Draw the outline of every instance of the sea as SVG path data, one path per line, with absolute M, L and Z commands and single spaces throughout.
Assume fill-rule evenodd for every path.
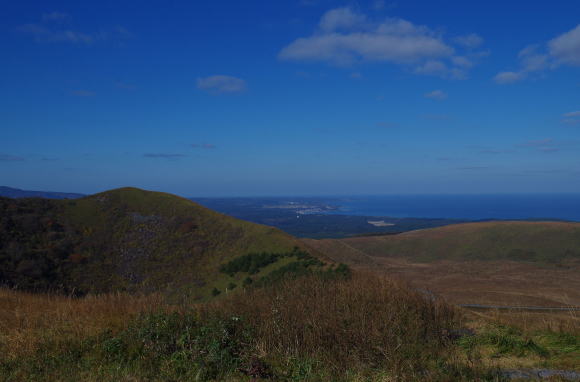
M 338 197 L 333 198 L 331 202 L 339 208 L 328 213 L 332 214 L 423 218 L 443 218 L 469 220 L 507 219 L 553 220 L 580 221 L 580 193 L 576 194 L 512 194 L 490 195 L 394 195 Z

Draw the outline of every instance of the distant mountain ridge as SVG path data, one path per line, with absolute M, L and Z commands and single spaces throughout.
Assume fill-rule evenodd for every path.
M 17 198 L 30 198 L 35 197 L 51 199 L 78 199 L 87 195 L 75 193 L 56 192 L 44 191 L 37 191 L 25 190 L 4 186 L 0 186 L 0 197 Z

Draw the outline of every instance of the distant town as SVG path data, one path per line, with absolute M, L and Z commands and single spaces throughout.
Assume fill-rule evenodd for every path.
M 280 204 L 269 204 L 261 206 L 267 209 L 276 209 L 293 210 L 296 214 L 300 215 L 304 215 L 321 214 L 330 211 L 334 211 L 339 209 L 339 206 L 330 205 L 324 204 L 308 204 L 301 202 L 283 202 Z

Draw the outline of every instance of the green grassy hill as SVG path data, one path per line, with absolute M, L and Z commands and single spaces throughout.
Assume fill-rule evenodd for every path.
M 222 291 L 246 278 L 246 274 L 227 275 L 219 271 L 220 265 L 239 256 L 260 252 L 286 254 L 271 264 L 255 270 L 255 280 L 294 260 L 295 247 L 305 247 L 299 241 L 277 229 L 246 222 L 214 212 L 186 199 L 168 194 L 131 188 L 122 188 L 74 200 L 16 199 L 0 198 L 0 284 L 27 290 L 56 290 L 83 294 L 125 290 L 143 292 L 178 289 L 182 294 L 188 290 L 200 297 L 207 295 L 215 288 Z
M 356 259 L 363 261 L 365 255 L 375 257 L 406 257 L 413 261 L 425 262 L 437 260 L 504 260 L 555 263 L 570 259 L 580 259 L 580 223 L 548 222 L 512 222 L 492 222 L 460 224 L 430 229 L 412 231 L 396 235 L 362 237 L 342 239 L 312 240 L 304 241 L 324 253 L 338 253 L 341 261 L 352 263 Z

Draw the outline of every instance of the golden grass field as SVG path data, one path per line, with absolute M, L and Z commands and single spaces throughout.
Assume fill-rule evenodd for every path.
M 113 381 L 194 380 L 209 367 L 208 362 L 218 363 L 211 376 L 200 380 L 256 381 L 247 369 L 258 368 L 265 379 L 275 373 L 282 380 L 324 380 L 373 381 L 416 380 L 421 370 L 433 367 L 433 375 L 425 380 L 439 381 L 451 372 L 461 380 L 467 380 L 466 367 L 452 356 L 447 333 L 462 324 L 459 311 L 442 302 L 427 299 L 404 284 L 370 274 L 358 274 L 347 280 L 325 280 L 315 277 L 305 277 L 266 288 L 243 290 L 209 303 L 193 303 L 169 304 L 159 295 L 139 296 L 111 294 L 78 298 L 43 294 L 33 294 L 0 288 L 0 381 L 61 380 Z M 223 346 L 233 340 L 238 350 L 218 349 L 217 362 L 211 351 L 216 346 Z M 127 343 L 120 355 L 110 344 Z M 449 370 L 438 370 L 437 360 L 448 363 Z M 194 349 L 200 341 L 210 341 L 199 351 Z M 175 364 L 184 353 L 188 362 Z M 231 332 L 232 325 L 245 329 Z M 1 378 L 3 369 L 8 379 Z

